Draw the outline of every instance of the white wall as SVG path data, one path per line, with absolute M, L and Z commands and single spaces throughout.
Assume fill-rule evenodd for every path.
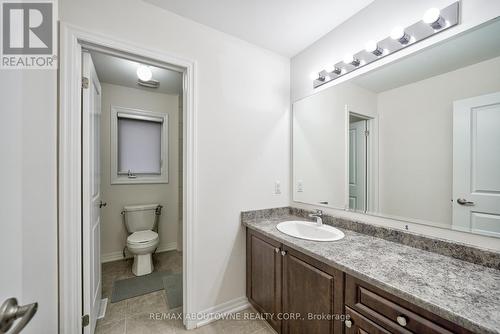
M 326 64 L 333 64 L 341 60 L 346 53 L 353 53 L 363 49 L 367 40 L 380 40 L 388 36 L 395 25 L 407 26 L 421 19 L 425 11 L 431 7 L 444 8 L 455 0 L 377 0 L 291 59 L 291 90 L 292 102 L 313 93 L 312 83 L 309 77 L 310 73 L 324 68 Z M 376 62 L 366 66 L 343 77 L 339 82 L 365 72 L 422 48 L 447 38 L 500 15 L 500 1 L 482 0 L 461 0 L 461 24 L 457 26 Z M 337 83 L 333 82 L 323 86 L 315 91 L 323 90 Z
M 16 297 L 21 305 L 34 302 L 39 302 L 38 312 L 23 333 L 57 333 L 57 283 L 57 235 L 56 190 L 57 181 L 56 152 L 57 145 L 56 138 L 57 115 L 56 110 L 56 71 L 46 70 L 0 70 L 0 146 L 2 185 L 0 189 L 0 250 L 2 267 L 0 282 L 0 304 L 8 297 Z
M 194 225 L 194 257 L 196 284 L 195 291 L 191 291 L 195 299 L 194 311 L 199 311 L 241 297 L 245 296 L 245 245 L 244 230 L 239 221 L 240 210 L 288 205 L 289 201 L 289 60 L 273 53 L 183 18 L 138 0 L 79 1 L 75 0 L 65 0 L 60 3 L 61 20 L 98 33 L 153 49 L 196 60 L 196 90 L 198 117 L 198 173 L 199 191 L 197 195 L 199 220 Z M 282 195 L 273 195 L 274 180 L 281 180 Z
M 179 109 L 178 105 L 179 99 L 178 95 L 169 95 L 105 83 L 101 83 L 102 89 L 101 144 L 101 197 L 108 205 L 102 210 L 101 239 L 101 260 L 106 261 L 120 259 L 122 255 L 122 251 L 126 243 L 127 232 L 120 213 L 124 206 L 157 203 L 163 206 L 158 228 L 160 240 L 158 251 L 171 250 L 177 248 L 177 237 L 179 214 L 179 177 Z M 110 151 L 111 135 L 111 106 L 117 106 L 156 112 L 168 112 L 168 144 L 168 164 L 169 180 L 168 184 L 111 184 L 111 155 Z
M 453 101 L 466 98 L 500 91 L 500 57 L 499 57 L 378 94 L 379 134 L 379 209 L 382 214 L 416 219 L 451 226 L 452 218 L 452 181 Z
M 299 100 L 293 104 L 293 196 L 295 201 L 309 203 L 328 202 L 328 206 L 341 209 L 345 207 L 345 188 L 346 162 L 345 158 L 347 113 L 344 106 L 348 105 L 349 111 L 369 116 L 376 116 L 377 95 L 350 82 L 337 86 L 333 89 L 326 90 L 305 99 Z M 303 191 L 299 192 L 297 187 L 300 180 L 303 185 Z

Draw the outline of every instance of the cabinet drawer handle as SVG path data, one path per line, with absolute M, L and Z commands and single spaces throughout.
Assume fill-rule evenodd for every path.
M 284 257 L 287 253 L 287 251 L 283 250 L 281 252 L 282 257 L 283 255 Z
M 351 328 L 353 324 L 354 323 L 350 320 L 345 320 L 345 325 L 347 328 Z
M 408 325 L 407 324 L 407 318 L 405 316 L 401 315 L 397 317 L 397 321 L 399 325 L 404 326 Z
M 277 247 L 274 249 L 275 253 L 279 253 L 280 252 L 280 248 Z

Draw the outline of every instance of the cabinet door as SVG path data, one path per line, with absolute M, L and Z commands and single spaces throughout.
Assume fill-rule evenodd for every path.
M 281 332 L 281 323 L 277 316 L 281 311 L 281 285 L 282 257 L 280 254 L 280 248 L 281 244 L 260 234 L 248 229 L 247 234 L 247 296 L 250 302 L 258 312 L 272 314 L 272 318 L 266 317 L 271 326 L 278 332 Z
M 343 273 L 327 265 L 294 250 L 285 247 L 286 253 L 283 257 L 283 332 L 287 334 L 295 333 L 300 334 L 309 333 L 313 334 L 342 333 L 343 323 L 339 317 L 343 310 Z

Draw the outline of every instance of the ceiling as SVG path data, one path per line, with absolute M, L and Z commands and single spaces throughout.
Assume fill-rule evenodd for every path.
M 379 69 L 374 70 L 353 79 L 352 82 L 373 92 L 379 93 L 441 74 L 483 61 L 500 56 L 500 19 L 495 21 L 486 23 L 478 28 L 446 41 L 437 45 L 384 66 Z
M 287 57 L 292 57 L 375 0 L 237 0 L 217 0 L 213 1 L 187 0 L 143 0 L 197 22 L 242 39 Z
M 153 92 L 177 95 L 182 95 L 182 74 L 178 72 L 157 67 L 150 66 L 153 74 L 153 79 L 160 82 L 159 88 L 149 88 L 138 85 L 138 78 L 136 72 L 139 63 L 134 61 L 129 60 L 97 52 L 91 50 L 92 59 L 100 82 L 118 85 Z

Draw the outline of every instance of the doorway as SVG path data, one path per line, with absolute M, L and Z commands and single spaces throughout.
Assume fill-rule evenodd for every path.
M 123 326 L 124 320 L 131 326 L 140 324 L 144 314 L 179 311 L 182 306 L 182 185 L 182 95 L 182 73 L 105 53 L 85 47 L 82 51 L 82 71 L 84 84 L 82 88 L 82 155 L 83 177 L 82 181 L 83 209 L 82 221 L 84 317 L 88 317 L 89 333 L 101 333 L 111 326 Z
M 348 205 L 349 210 L 361 212 L 366 212 L 368 205 L 368 153 L 369 147 L 368 143 L 369 129 L 369 118 L 351 112 L 349 113 L 348 132 Z
M 190 270 L 192 253 L 188 249 L 191 245 L 191 228 L 195 214 L 195 201 L 196 185 L 194 181 L 195 169 L 195 116 L 193 88 L 194 72 L 194 62 L 99 36 L 61 24 L 61 36 L 59 141 L 59 217 L 60 317 L 60 328 L 62 332 L 78 332 L 83 328 L 83 333 L 93 333 L 96 315 L 102 289 L 102 278 L 99 271 L 101 244 L 97 226 L 102 224 L 99 210 L 90 210 L 91 204 L 93 208 L 101 206 L 102 211 L 106 209 L 107 201 L 96 196 L 98 180 L 100 176 L 99 169 L 94 169 L 100 155 L 96 154 L 97 136 L 91 136 L 91 129 L 95 129 L 94 133 L 100 133 L 97 108 L 87 114 L 92 116 L 85 120 L 82 111 L 86 107 L 83 102 L 85 86 L 90 84 L 83 72 L 84 68 L 83 51 L 97 52 L 150 66 L 179 72 L 182 78 L 182 124 L 182 144 L 179 151 L 182 152 L 182 172 L 175 176 L 183 179 L 177 191 L 182 190 L 182 202 L 179 206 L 182 219 L 182 228 L 175 236 L 181 239 L 177 246 L 182 252 L 182 304 L 181 311 L 185 314 L 190 312 L 192 304 Z M 93 102 L 94 107 L 100 105 L 97 93 L 86 99 Z M 184 325 L 190 329 L 194 325 L 184 318 Z M 140 175 L 131 171 L 131 177 Z M 144 199 L 141 204 L 149 202 Z M 90 158 L 92 152 L 95 158 Z M 93 265 L 94 270 L 88 270 Z M 74 223 L 81 221 L 81 225 Z M 93 174 L 94 178 L 88 178 Z

